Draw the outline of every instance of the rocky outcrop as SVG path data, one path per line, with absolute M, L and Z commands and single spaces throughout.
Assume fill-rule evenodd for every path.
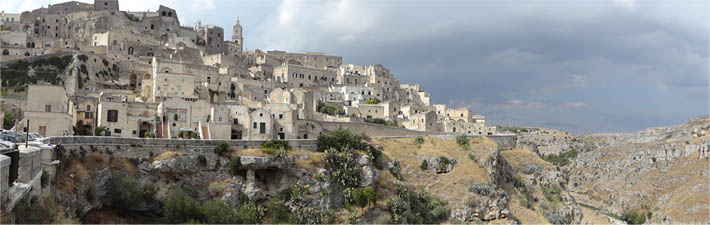
M 426 170 L 434 169 L 437 174 L 448 173 L 452 171 L 457 162 L 455 158 L 439 157 L 417 157 L 418 160 L 425 161 L 427 166 Z
M 489 221 L 495 219 L 505 218 L 509 216 L 510 212 L 508 208 L 509 200 L 507 193 L 503 190 L 491 184 L 474 182 L 470 187 L 469 191 L 475 194 L 475 195 L 466 200 L 464 207 L 456 210 L 452 212 L 454 218 L 464 221 L 473 221 L 477 219 L 485 221 Z

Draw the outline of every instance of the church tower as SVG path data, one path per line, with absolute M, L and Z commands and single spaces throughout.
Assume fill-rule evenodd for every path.
M 243 50 L 243 44 L 242 27 L 240 24 L 239 18 L 238 17 L 237 23 L 233 26 L 233 30 L 232 41 L 238 46 L 239 46 L 240 51 Z

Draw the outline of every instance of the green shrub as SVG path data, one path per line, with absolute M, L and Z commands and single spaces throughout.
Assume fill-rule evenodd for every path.
M 465 136 L 457 136 L 456 139 L 457 144 L 463 148 L 466 149 L 470 148 L 469 147 L 469 139 Z
M 319 100 L 317 104 L 317 108 L 316 111 L 322 113 L 332 116 L 341 115 L 346 115 L 346 114 L 343 108 L 334 106 L 329 106 L 324 103 L 324 102 Z
M 561 189 L 559 185 L 555 183 L 556 184 L 553 184 L 541 185 L 542 190 L 545 197 L 550 201 L 561 201 L 560 192 L 561 194 Z
M 404 181 L 404 178 L 402 174 L 401 169 L 399 166 L 393 166 L 389 168 L 390 173 L 397 179 L 401 181 Z
M 387 120 L 380 118 L 366 118 L 364 121 L 364 122 L 378 124 L 387 126 L 398 127 L 398 125 L 396 121 Z
M 186 222 L 192 219 L 197 220 L 202 220 L 202 215 L 200 207 L 198 203 L 179 188 L 174 188 L 169 190 L 165 202 L 164 200 L 163 210 L 164 220 L 166 223 L 177 224 Z
M 363 150 L 366 144 L 362 142 L 362 136 L 353 133 L 347 130 L 340 128 L 336 130 L 327 134 L 323 134 L 318 136 L 317 147 L 317 151 L 323 152 L 329 149 L 356 149 Z
M 114 171 L 109 181 L 108 193 L 110 197 L 110 206 L 115 209 L 120 213 L 127 213 L 131 208 L 144 203 L 152 203 L 152 188 L 147 185 L 141 185 L 133 176 L 123 176 Z M 145 189 L 149 189 L 151 191 L 146 193 Z
M 450 160 L 446 157 L 441 156 L 439 159 L 439 170 L 441 171 L 445 171 L 447 166 L 451 164 Z
M 224 157 L 229 151 L 229 147 L 226 142 L 220 142 L 216 148 L 215 146 L 214 153 L 221 157 Z
M 291 150 L 291 146 L 289 146 L 288 141 L 282 140 L 271 140 L 264 142 L 261 147 L 261 150 L 263 153 L 272 155 L 280 152 L 281 151 L 287 151 Z
M 634 210 L 626 210 L 622 215 L 621 219 L 629 224 L 642 224 L 646 222 L 646 216 L 637 212 Z
M 362 174 L 362 167 L 356 162 L 360 155 L 355 150 L 351 149 L 338 150 L 330 148 L 324 152 L 325 158 L 325 166 L 330 172 L 331 180 L 345 188 L 354 187 L 358 187 L 360 183 Z
M 295 214 L 293 214 L 281 199 L 277 198 L 271 198 L 266 204 L 265 222 L 269 224 L 294 224 L 298 223 L 298 219 Z
M 204 223 L 209 224 L 234 224 L 239 222 L 235 213 L 223 200 L 219 199 L 214 199 L 207 202 L 202 206 L 200 208 L 201 215 L 200 217 L 204 218 Z
M 13 210 L 14 215 L 15 213 L 16 224 L 41 224 L 48 223 L 51 218 L 46 212 L 39 202 L 37 196 L 25 195 L 17 204 Z
M 366 104 L 379 104 L 381 101 L 377 98 L 368 98 L 370 99 L 366 100 Z
M 372 186 L 368 186 L 364 188 L 363 193 L 366 199 L 367 199 L 368 205 L 371 203 L 372 204 L 376 204 L 377 200 L 377 194 Z
M 233 176 L 236 176 L 239 169 L 240 169 L 241 165 L 241 160 L 240 156 L 234 156 L 230 158 L 229 166 L 230 170 L 230 174 Z
M 420 165 L 420 169 L 423 170 L 427 170 L 428 168 L 428 161 L 426 160 L 422 160 L 422 163 Z
M 399 224 L 403 222 L 404 217 L 407 210 L 406 207 L 406 203 L 400 197 L 396 196 L 393 196 L 388 199 L 387 206 L 388 210 L 390 213 L 391 220 L 392 224 Z
M 240 207 L 237 213 L 237 217 L 241 224 L 256 224 L 260 222 L 264 214 L 264 208 L 260 206 L 258 206 L 253 202 L 246 202 L 245 204 Z
M 5 111 L 4 113 L 3 124 L 3 128 L 6 129 L 10 129 L 14 126 L 15 114 L 11 111 Z
M 569 163 L 571 158 L 572 159 L 576 158 L 576 157 L 578 153 L 576 149 L 572 149 L 572 150 L 563 153 L 557 154 L 552 154 L 544 156 L 543 157 L 544 160 L 549 162 L 559 167 L 563 167 Z
M 205 166 L 207 165 L 207 161 L 205 156 L 203 155 L 199 155 L 198 157 L 198 161 L 200 165 L 204 167 Z
M 423 137 L 421 136 L 417 136 L 414 141 L 414 144 L 418 147 L 416 148 L 421 148 L 421 146 L 425 141 Z

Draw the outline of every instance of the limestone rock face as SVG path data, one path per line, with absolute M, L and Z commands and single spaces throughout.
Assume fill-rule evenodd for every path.
M 417 157 L 418 160 L 422 160 L 427 162 L 427 170 L 430 169 L 434 169 L 437 174 L 447 173 L 451 172 L 454 168 L 454 167 L 457 162 L 455 158 L 437 157 Z
M 292 167 L 294 162 L 294 157 L 279 158 L 281 157 L 272 157 L 250 156 L 240 156 L 242 168 L 252 170 L 266 169 L 273 168 L 283 169 L 287 169 Z
M 195 154 L 191 156 L 178 156 L 171 159 L 156 161 L 152 163 L 153 169 L 161 172 L 174 173 L 193 173 L 199 171 L 198 158 Z
M 475 218 L 485 221 L 489 221 L 494 219 L 507 218 L 510 214 L 509 207 L 509 199 L 506 192 L 492 184 L 480 183 L 477 182 L 472 184 L 469 191 L 475 194 L 475 195 L 466 200 L 466 202 L 463 208 L 457 209 L 452 213 L 454 217 L 463 221 L 474 221 Z

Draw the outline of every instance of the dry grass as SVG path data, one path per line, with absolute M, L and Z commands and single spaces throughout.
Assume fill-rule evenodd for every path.
M 583 215 L 581 223 L 584 224 L 609 224 L 611 223 L 608 217 L 599 213 L 594 210 L 584 207 L 580 207 Z
M 262 157 L 269 157 L 274 156 L 261 152 L 263 151 L 259 148 L 249 148 L 251 149 L 246 149 L 238 151 L 233 152 L 232 155 L 236 156 L 239 155 L 253 156 Z
M 166 151 L 155 157 L 154 161 L 159 161 L 172 159 L 176 157 L 184 155 L 184 153 L 183 152 L 167 151 Z
M 511 165 L 516 171 L 520 171 L 523 164 L 536 164 L 541 166 L 544 168 L 555 168 L 555 166 L 539 157 L 533 152 L 527 149 L 514 149 L 512 150 L 504 151 L 500 153 Z
M 453 210 L 460 207 L 464 204 L 465 196 L 473 195 L 467 190 L 473 181 L 482 182 L 487 182 L 488 178 L 486 170 L 477 163 L 468 158 L 468 154 L 472 152 L 481 161 L 491 155 L 491 149 L 496 147 L 494 142 L 486 138 L 477 140 L 478 144 L 471 142 L 469 150 L 465 150 L 458 145 L 455 140 L 446 140 L 435 137 L 425 137 L 425 141 L 419 149 L 414 143 L 414 138 L 397 138 L 373 139 L 372 143 L 380 145 L 384 148 L 383 152 L 388 158 L 399 160 L 404 180 L 418 190 L 425 190 L 449 202 Z M 434 170 L 422 171 L 419 167 L 423 160 L 417 158 L 436 157 L 442 157 L 455 158 L 457 162 L 452 172 L 444 174 L 435 174 Z M 383 171 L 378 181 L 378 196 L 384 197 L 394 193 L 395 178 L 388 171 Z
M 107 168 L 114 170 L 121 170 L 129 172 L 134 175 L 138 175 L 138 171 L 135 165 L 126 159 L 117 157 L 111 157 L 105 154 L 89 153 L 83 160 L 79 159 L 74 159 L 66 158 L 66 168 L 58 173 L 61 173 L 57 176 L 63 178 L 58 180 L 58 186 L 63 192 L 68 193 L 77 191 L 77 185 L 87 185 L 83 183 L 89 180 L 85 179 L 86 178 L 93 177 L 96 172 Z
M 319 152 L 314 152 L 301 149 L 295 149 L 288 153 L 296 158 L 295 163 L 298 167 L 305 169 L 312 170 L 319 168 L 324 168 L 324 154 Z

